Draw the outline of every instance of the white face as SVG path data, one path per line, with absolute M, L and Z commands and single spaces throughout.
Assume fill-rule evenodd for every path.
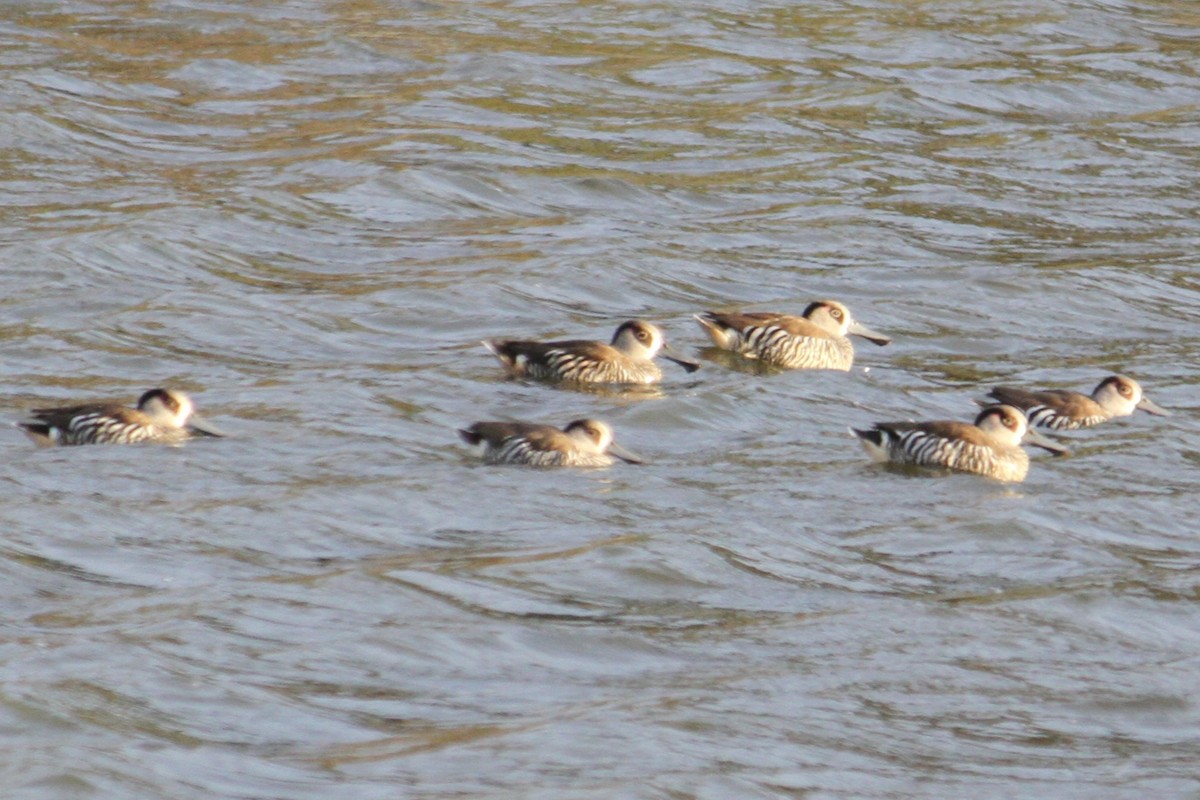
M 616 345 L 627 352 L 639 350 L 644 351 L 646 358 L 652 358 L 663 346 L 663 336 L 657 328 L 649 323 L 638 321 L 624 324 L 616 340 Z
M 598 452 L 604 452 L 612 442 L 612 431 L 606 424 L 597 420 L 581 420 L 571 424 L 567 432 L 588 449 Z
M 835 301 L 822 301 L 822 305 L 814 309 L 809 319 L 825 330 L 840 336 L 845 336 L 853 322 L 848 309 L 842 304 Z
M 1114 416 L 1131 415 L 1142 399 L 1142 389 L 1136 381 L 1123 376 L 1114 376 L 1102 384 L 1094 396 L 1095 401 Z
M 985 410 L 979 416 L 976 423 L 978 427 L 997 439 L 1007 444 L 1018 445 L 1027 432 L 1027 421 L 1025 415 L 1016 408 L 1006 405 L 1000 405 Z
M 156 395 L 148 400 L 141 409 L 144 413 L 151 417 L 155 424 L 167 427 L 183 427 L 193 412 L 193 404 L 189 397 L 181 392 L 168 391 L 167 394 L 172 402 L 168 402 Z

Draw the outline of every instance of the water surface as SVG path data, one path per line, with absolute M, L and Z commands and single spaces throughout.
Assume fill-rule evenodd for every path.
M 10 3 L 1 17 L 0 399 L 9 420 L 39 405 L 180 386 L 232 437 L 179 447 L 36 450 L 14 430 L 3 438 L 0 713 L 6 798 L 301 798 L 1184 797 L 1200 794 L 1195 676 L 1200 649 L 1197 436 L 1200 12 L 1189 0 L 739 3 L 94 2 Z M 883 349 L 862 341 L 854 371 L 762 373 L 712 358 L 693 376 L 668 364 L 661 392 L 584 393 L 507 380 L 478 341 L 486 336 L 607 337 L 624 318 L 654 319 L 688 353 L 706 343 L 689 315 L 708 308 L 800 309 L 814 297 L 836 297 L 895 343 Z M 870 464 L 846 430 L 882 419 L 971 417 L 972 399 L 997 382 L 1089 389 L 1112 370 L 1134 374 L 1172 418 L 1137 416 L 1071 437 L 1071 458 L 1037 457 L 1025 485 L 890 471 Z M 480 418 L 565 422 L 584 414 L 604 418 L 650 465 L 568 473 L 484 468 L 453 430 Z

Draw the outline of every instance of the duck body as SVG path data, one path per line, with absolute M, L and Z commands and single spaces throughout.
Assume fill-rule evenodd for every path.
M 890 338 L 878 333 L 855 321 L 846 306 L 836 301 L 824 300 L 811 303 L 800 316 L 771 312 L 708 312 L 694 316 L 716 346 L 771 365 L 789 369 L 826 369 L 846 371 L 851 368 L 854 358 L 854 348 L 848 335 L 862 336 L 882 346 L 891 342 Z
M 178 391 L 160 388 L 149 390 L 141 396 L 135 409 L 112 403 L 96 403 L 37 409 L 30 412 L 31 420 L 16 423 L 34 442 L 44 446 L 67 446 L 99 444 L 178 443 L 197 435 L 218 436 L 222 435 L 195 416 L 193 403 L 187 395 Z
M 1065 449 L 1030 430 L 1024 414 L 1017 408 L 1005 405 L 985 407 L 972 423 L 954 421 L 904 422 L 877 423 L 869 430 L 851 429 L 871 456 L 878 462 L 935 467 L 981 475 L 1000 481 L 1019 482 L 1026 478 L 1030 463 L 1028 455 L 1021 447 L 1022 440 L 1057 453 L 1066 453 Z
M 1011 386 L 998 386 L 989 392 L 987 401 L 997 401 L 1022 409 L 1033 426 L 1058 430 L 1073 430 L 1095 426 L 1114 418 L 1132 415 L 1138 409 L 1159 416 L 1170 416 L 1168 412 L 1146 397 L 1138 381 L 1123 375 L 1112 375 L 1101 381 L 1090 396 L 1079 392 L 1060 389 L 1048 389 L 1033 391 Z
M 653 359 L 666 348 L 661 331 L 651 323 L 632 319 L 619 326 L 610 343 L 588 340 L 545 341 L 484 339 L 483 343 L 513 375 L 548 381 L 559 381 L 592 384 L 653 384 L 662 380 L 662 371 Z M 700 366 L 694 361 L 663 352 L 664 356 L 692 372 Z
M 616 444 L 611 429 L 606 423 L 591 419 L 581 419 L 571 422 L 561 430 L 550 425 L 519 422 L 478 422 L 458 432 L 465 442 L 473 445 L 484 444 L 483 459 L 486 464 L 516 464 L 539 467 L 604 467 L 614 463 L 614 456 L 630 463 L 641 463 L 641 459 Z

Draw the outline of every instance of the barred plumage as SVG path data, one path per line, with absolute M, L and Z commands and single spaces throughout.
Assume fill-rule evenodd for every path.
M 1054 408 L 1042 405 L 1035 405 L 1024 409 L 1031 426 L 1059 430 L 1075 430 L 1093 426 L 1108 420 L 1108 416 L 1101 414 L 1097 414 L 1086 416 L 1074 416 L 1062 413 Z
M 517 436 L 502 441 L 498 446 L 485 448 L 484 462 L 491 464 L 517 464 L 542 467 L 559 466 L 607 466 L 615 462 L 613 458 L 604 454 L 579 452 L 575 450 L 542 450 L 535 447 L 525 438 Z
M 1000 452 L 989 446 L 973 444 L 963 440 L 945 438 L 923 431 L 917 430 L 904 433 L 897 439 L 889 439 L 888 443 L 890 460 L 895 463 L 934 466 L 986 475 L 1002 480 L 1018 481 L 1023 480 L 1028 470 L 1029 460 L 1024 450 L 1017 448 Z
M 847 307 L 837 301 L 823 300 L 811 303 L 799 317 L 770 312 L 726 313 L 708 312 L 694 316 L 716 346 L 771 365 L 793 369 L 818 369 L 849 370 L 853 363 L 854 349 L 847 335 L 860 335 L 881 346 L 890 343 L 890 339 L 853 320 Z
M 478 422 L 458 432 L 468 444 L 484 444 L 483 461 L 489 464 L 516 464 L 540 467 L 568 466 L 577 467 L 596 467 L 612 465 L 614 456 L 630 463 L 641 463 L 641 459 L 615 443 L 611 429 L 606 423 L 592 419 L 580 419 L 570 423 L 562 430 L 546 425 L 516 422 Z
M 153 438 L 162 438 L 166 436 L 186 435 L 182 430 L 160 431 L 156 426 L 125 422 L 113 417 L 95 413 L 78 415 L 70 420 L 63 434 L 62 444 L 134 443 Z
M 652 384 L 661 380 L 662 372 L 653 360 L 659 354 L 692 372 L 699 368 L 698 363 L 669 352 L 660 330 L 649 322 L 630 320 L 618 327 L 610 344 L 585 340 L 542 342 L 519 340 L 484 340 L 484 344 L 512 374 L 541 380 L 585 383 Z
M 580 353 L 559 349 L 544 350 L 541 359 L 530 359 L 524 362 L 525 375 L 540 380 L 559 380 L 586 383 L 612 383 L 647 384 L 659 382 L 662 376 L 660 368 L 652 361 L 635 361 L 631 359 L 600 359 L 588 357 Z
M 794 369 L 827 369 L 848 370 L 853 363 L 854 351 L 852 343 L 847 338 L 825 339 L 792 335 L 777 325 L 753 327 L 742 332 L 745 339 L 744 350 L 766 363 Z
M 869 430 L 850 429 L 874 459 L 883 462 L 936 467 L 972 473 L 1003 481 L 1018 482 L 1025 479 L 1029 465 L 1028 455 L 1021 449 L 1022 442 L 1038 446 L 1056 453 L 1066 453 L 1065 449 L 1031 430 L 1023 413 L 1017 408 L 1005 404 L 985 408 L 976 418 L 974 424 L 953 421 L 877 423 Z
M 32 440 L 41 445 L 131 444 L 144 442 L 163 443 L 181 442 L 195 435 L 220 436 L 218 432 L 194 414 L 192 401 L 182 392 L 163 389 L 154 389 L 142 394 L 136 409 L 113 404 L 92 404 L 63 407 L 36 409 L 31 412 L 34 421 L 16 423 Z
M 1032 391 L 1006 386 L 996 387 L 989 392 L 988 398 L 980 403 L 998 401 L 1022 409 L 1027 415 L 1032 426 L 1060 430 L 1072 430 L 1094 426 L 1116 417 L 1129 416 L 1139 409 L 1155 415 L 1170 416 L 1168 412 L 1147 398 L 1138 382 L 1124 375 L 1112 375 L 1101 381 L 1089 396 L 1073 391 L 1052 389 Z

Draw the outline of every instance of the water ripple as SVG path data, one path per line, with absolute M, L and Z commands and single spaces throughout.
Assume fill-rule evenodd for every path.
M 498 4 L 175 1 L 165 4 L 69 2 L 15 7 L 3 22 L 0 315 L 5 415 L 84 398 L 132 400 L 152 385 L 181 386 L 231 437 L 176 447 L 38 450 L 10 431 L 0 501 L 8 637 L 0 645 L 0 724 L 14 745 L 10 794 L 32 797 L 404 797 L 1153 796 L 1195 795 L 1196 543 L 1190 513 L 1196 489 L 1197 148 L 1196 10 L 1186 2 L 914 2 Z M 1114 370 L 1133 374 L 1173 417 L 1134 416 L 1070 435 L 1071 458 L 1035 457 L 1028 482 L 1018 487 L 871 465 L 846 428 L 891 418 L 969 419 L 985 387 L 999 382 L 1086 389 Z M 629 317 L 648 317 L 705 363 L 693 376 L 669 366 L 653 391 L 584 391 L 510 379 L 477 341 L 492 336 L 606 338 Z M 895 340 L 887 349 L 863 346 L 847 374 L 766 370 L 714 352 L 689 316 L 706 308 L 800 309 L 831 296 Z M 571 472 L 487 468 L 455 432 L 477 418 L 564 422 L 601 416 L 648 464 Z

